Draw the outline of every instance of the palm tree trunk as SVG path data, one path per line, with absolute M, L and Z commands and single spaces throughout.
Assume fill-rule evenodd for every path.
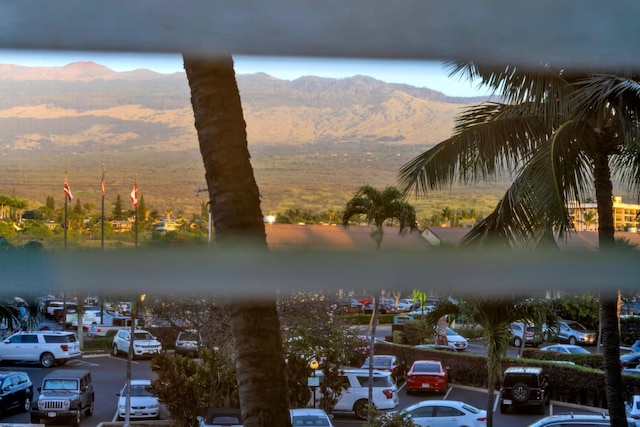
M 184 56 L 184 64 L 191 91 L 191 99 L 202 157 L 204 162 L 212 216 L 216 231 L 216 246 L 226 250 L 233 249 L 249 249 L 267 250 L 266 237 L 260 206 L 259 192 L 250 162 L 245 123 L 231 55 L 212 59 L 205 59 Z M 274 294 L 274 298 L 241 300 L 231 304 L 231 326 L 234 340 L 239 398 L 245 426 L 253 427 L 290 426 L 287 386 L 280 328 Z
M 618 325 L 617 301 L 618 289 L 607 289 L 607 284 L 603 283 L 600 295 L 600 302 L 602 310 L 602 326 L 603 360 L 605 376 L 605 387 L 611 426 L 627 427 L 626 413 L 624 403 L 622 377 L 619 360 L 620 354 L 620 336 Z M 598 230 L 600 251 L 606 256 L 615 251 L 615 246 L 613 210 L 613 192 L 608 153 L 605 149 L 600 149 L 594 159 L 594 179 L 599 223 Z M 603 148 L 609 144 L 602 144 Z

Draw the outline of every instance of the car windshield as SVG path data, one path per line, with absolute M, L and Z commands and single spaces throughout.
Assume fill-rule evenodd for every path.
M 149 385 L 138 385 L 140 384 L 133 385 L 132 383 L 131 388 L 131 396 L 152 396 L 152 394 L 149 389 Z M 125 385 L 122 392 L 122 396 L 126 396 L 127 394 L 127 388 Z
M 447 336 L 457 336 L 458 334 L 452 329 L 448 327 L 447 328 L 446 332 Z
M 46 379 L 43 384 L 43 390 L 77 390 L 78 388 L 77 384 L 78 384 L 77 380 L 72 380 L 50 379 Z
M 439 372 L 441 371 L 440 366 L 434 363 L 418 363 L 420 364 L 415 364 L 413 370 L 415 372 L 429 372 L 427 373 Z
M 319 416 L 307 415 L 309 416 L 294 416 L 292 420 L 292 426 L 329 426 L 328 418 Z
M 567 324 L 569 327 L 570 328 L 577 331 L 587 331 L 587 328 L 585 327 L 581 324 L 577 322 L 567 322 Z
M 134 340 L 152 340 L 153 338 L 153 337 L 150 333 L 144 332 L 138 332 L 134 333 Z
M 378 358 L 374 357 L 374 366 L 385 367 L 390 367 L 391 365 L 391 359 L 389 358 Z M 368 367 L 369 365 L 369 358 L 367 358 L 364 363 L 363 367 Z
M 568 349 L 569 353 L 574 354 L 589 354 L 591 353 L 587 350 L 581 347 L 569 347 Z
M 178 337 L 179 342 L 180 341 L 198 341 L 198 336 L 196 333 L 188 332 L 181 332 Z

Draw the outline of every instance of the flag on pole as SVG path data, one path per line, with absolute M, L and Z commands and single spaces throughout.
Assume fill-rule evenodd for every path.
M 71 192 L 70 187 L 67 179 L 65 175 L 64 186 L 64 192 L 69 202 L 73 199 L 73 196 Z
M 130 195 L 133 207 L 136 208 L 138 207 L 138 187 L 136 182 Z
M 101 181 L 101 186 L 102 196 L 104 197 L 106 193 L 105 192 L 105 172 L 103 169 Z

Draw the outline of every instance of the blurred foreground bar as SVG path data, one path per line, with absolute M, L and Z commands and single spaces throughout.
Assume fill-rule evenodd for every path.
M 640 266 L 638 253 L 629 252 L 607 255 L 599 253 L 500 253 L 452 250 L 431 253 L 375 252 L 346 253 L 342 252 L 253 252 L 219 253 L 211 250 L 145 251 L 126 250 L 101 253 L 84 251 L 48 253 L 5 252 L 0 260 L 4 293 L 76 292 L 141 293 L 153 294 L 170 293 L 196 293 L 225 295 L 229 297 L 254 297 L 295 290 L 315 291 L 362 290 L 431 290 L 442 293 L 509 294 L 525 294 L 559 290 L 595 291 L 602 289 L 640 290 Z
M 542 0 L 527 2 L 504 0 L 481 1 L 389 0 L 112 0 L 19 0 L 0 0 L 0 48 L 68 50 L 190 53 L 211 55 L 224 54 L 442 60 L 459 59 L 518 65 L 548 63 L 558 66 L 600 66 L 614 70 L 620 67 L 638 67 L 638 57 L 640 2 L 618 1 L 604 3 L 600 0 Z

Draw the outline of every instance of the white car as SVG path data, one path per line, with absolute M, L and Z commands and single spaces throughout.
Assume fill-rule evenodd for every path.
M 543 347 L 538 350 L 545 351 L 554 352 L 562 354 L 590 354 L 590 352 L 584 348 L 580 346 L 576 345 L 562 344 L 554 344 L 556 345 L 551 345 Z
M 134 331 L 133 350 L 133 357 L 152 356 L 159 354 L 162 349 L 162 344 L 152 334 L 145 330 L 138 329 Z M 112 355 L 117 356 L 120 354 L 129 354 L 131 330 L 127 329 L 120 329 L 113 338 L 112 347 Z
M 410 406 L 402 410 L 401 413 L 406 414 L 413 422 L 416 427 L 429 427 L 433 426 L 444 427 L 457 427 L 461 426 L 476 427 L 485 427 L 486 423 L 487 415 L 486 411 L 477 408 L 461 401 L 443 400 L 425 400 Z
M 342 392 L 332 412 L 350 412 L 355 414 L 357 418 L 363 420 L 367 419 L 367 407 L 369 391 L 369 369 L 353 368 L 344 368 L 341 372 L 345 382 L 348 386 Z M 387 410 L 396 408 L 399 403 L 399 399 L 397 391 L 397 387 L 392 377 L 391 372 L 373 369 L 372 400 L 377 409 L 382 410 Z M 314 390 L 315 394 L 312 398 L 311 407 L 314 402 L 319 402 L 321 397 L 320 388 L 315 386 Z M 314 375 L 319 377 L 319 382 L 323 381 L 324 376 L 321 370 L 317 370 Z
M 459 351 L 463 351 L 467 349 L 468 343 L 467 339 L 463 337 L 456 332 L 452 328 L 448 327 L 447 328 L 446 332 L 448 344 L 453 346 Z
M 291 419 L 292 426 L 311 426 L 334 427 L 331 421 L 332 417 L 326 413 L 323 409 L 309 408 L 296 408 L 294 409 L 290 409 Z
M 129 413 L 130 419 L 158 419 L 160 414 L 160 403 L 158 398 L 153 395 L 150 389 L 151 385 L 151 380 L 131 380 L 130 408 Z M 118 394 L 117 415 L 118 419 L 122 420 L 126 418 L 127 402 L 127 385 L 126 382 L 122 389 Z
M 633 395 L 631 404 L 627 404 L 627 414 L 628 416 L 637 420 L 640 420 L 640 395 Z
M 0 360 L 7 361 L 39 362 L 42 367 L 49 368 L 57 364 L 63 364 L 72 359 L 81 357 L 80 345 L 77 336 L 73 332 L 55 331 L 36 331 L 32 332 L 19 332 L 12 335 L 4 340 L 0 344 Z

